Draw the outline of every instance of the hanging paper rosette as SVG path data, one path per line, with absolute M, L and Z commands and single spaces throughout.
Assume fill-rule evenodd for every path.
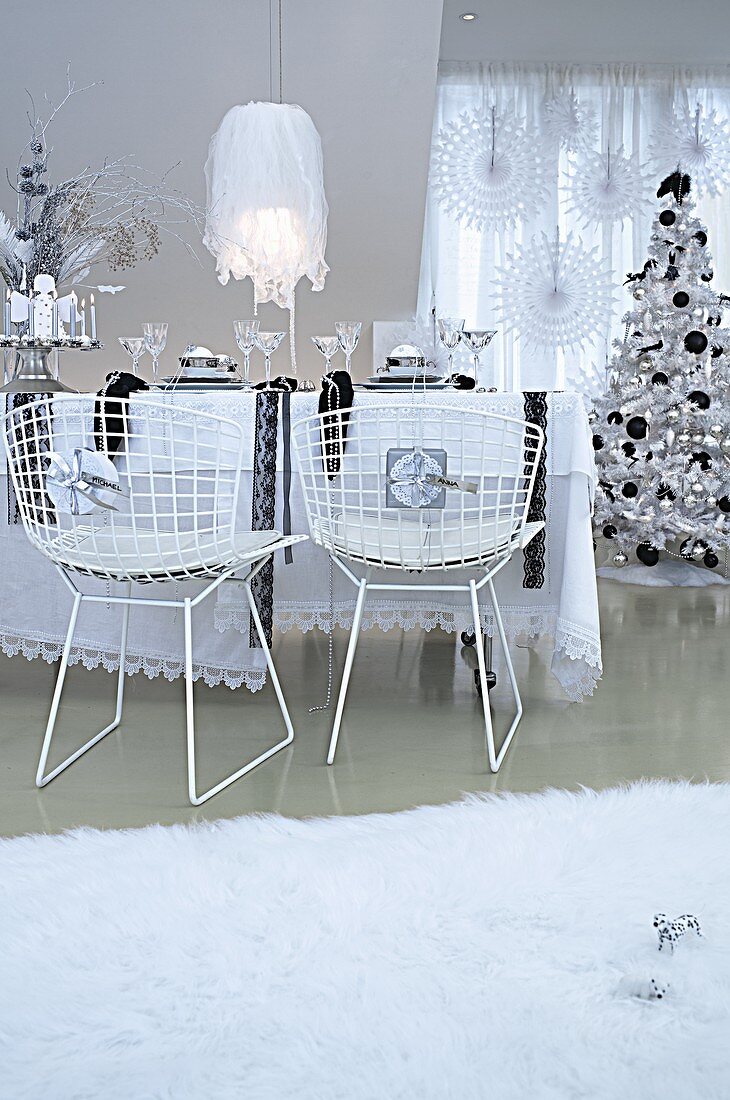
M 608 265 L 597 257 L 597 249 L 587 250 L 580 239 L 569 233 L 564 241 L 557 233 L 551 238 L 544 232 L 533 237 L 528 245 L 517 245 L 515 253 L 507 256 L 507 266 L 498 270 L 501 299 L 501 320 L 515 331 L 520 338 L 533 347 L 546 349 L 579 349 L 587 342 L 591 342 L 600 329 L 604 327 L 613 305 L 612 273 Z
M 720 117 L 714 109 L 706 113 L 698 103 L 693 111 L 686 106 L 675 107 L 669 116 L 658 125 L 651 142 L 650 153 L 659 173 L 665 175 L 680 168 L 692 178 L 696 193 L 706 192 L 713 196 L 719 195 L 726 189 L 730 172 L 730 130 L 727 119 Z
M 463 225 L 480 230 L 487 228 L 503 229 L 537 213 L 545 203 L 547 190 L 547 167 L 539 133 L 511 110 L 499 112 L 493 107 L 486 113 L 462 113 L 457 121 L 446 124 L 437 135 L 431 170 L 431 184 L 439 205 Z
M 601 153 L 587 152 L 582 155 L 570 180 L 570 189 L 566 203 L 567 212 L 576 214 L 585 225 L 605 223 L 613 224 L 634 216 L 651 203 L 650 178 L 643 172 L 638 156 L 626 156 L 622 145 L 614 152 L 610 150 Z
M 547 138 L 556 143 L 569 152 L 589 147 L 595 139 L 597 127 L 594 109 L 581 104 L 572 89 L 560 93 L 546 100 L 543 106 L 543 130 Z

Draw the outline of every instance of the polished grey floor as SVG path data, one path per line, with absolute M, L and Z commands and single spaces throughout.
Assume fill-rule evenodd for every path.
M 579 705 L 566 701 L 550 673 L 548 646 L 514 650 L 526 715 L 499 774 L 492 777 L 486 764 L 480 706 L 472 687 L 472 653 L 441 632 L 366 631 L 360 643 L 336 765 L 327 769 L 324 760 L 332 711 L 309 715 L 308 707 L 323 700 L 326 672 L 326 638 L 317 632 L 279 636 L 274 651 L 297 731 L 295 744 L 197 810 L 186 803 L 183 683 L 130 679 L 123 726 L 41 791 L 32 783 L 56 670 L 42 662 L 0 657 L 0 833 L 54 832 L 76 826 L 122 827 L 210 819 L 264 811 L 300 816 L 388 811 L 457 799 L 464 791 L 533 791 L 549 786 L 598 788 L 644 777 L 681 777 L 730 781 L 730 588 L 650 589 L 603 581 L 600 586 L 605 674 L 593 698 Z M 279 718 L 270 686 L 253 696 L 244 690 L 196 688 L 202 781 L 210 784 L 280 736 Z M 107 673 L 71 670 L 54 757 L 56 761 L 109 720 L 115 683 Z M 509 703 L 503 674 L 492 698 L 499 731 Z M 336 635 L 337 673 L 344 655 L 345 635 Z

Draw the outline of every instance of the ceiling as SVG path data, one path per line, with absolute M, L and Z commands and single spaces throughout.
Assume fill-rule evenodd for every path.
M 730 2 L 724 0 L 649 0 L 522 0 L 445 0 L 440 55 L 444 60 L 539 61 L 597 63 L 614 61 L 681 64 L 727 64 L 730 36 Z M 472 22 L 463 22 L 458 15 L 466 11 L 476 12 L 480 18 Z

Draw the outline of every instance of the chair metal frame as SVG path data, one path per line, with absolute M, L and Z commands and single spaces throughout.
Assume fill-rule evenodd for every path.
M 421 406 L 393 401 L 383 405 L 368 405 L 311 416 L 294 424 L 292 434 L 312 540 L 328 551 L 331 560 L 358 591 L 327 755 L 327 765 L 334 764 L 348 688 L 361 629 L 366 598 L 369 592 L 465 592 L 469 595 L 481 684 L 486 746 L 491 772 L 498 772 L 522 717 L 523 707 L 493 580 L 509 562 L 515 549 L 525 547 L 544 526 L 543 522 L 528 523 L 528 513 L 544 439 L 542 429 L 528 422 L 486 411 L 444 406 Z M 385 483 L 385 445 L 401 446 L 412 432 L 408 422 L 427 415 L 429 423 L 417 426 L 416 447 L 426 449 L 451 446 L 456 451 L 457 469 L 449 468 L 448 477 L 478 480 L 476 505 L 468 508 L 462 495 L 455 510 L 461 536 L 460 546 L 447 545 L 449 509 L 435 515 L 426 509 L 414 509 L 420 541 L 416 544 L 412 530 L 403 538 L 404 515 L 382 507 Z M 514 699 L 515 713 L 500 748 L 496 749 L 489 697 L 479 594 L 487 589 Z M 374 569 L 427 572 L 472 569 L 479 573 L 465 584 L 382 582 L 372 580 Z M 479 465 L 480 449 L 482 459 L 491 452 L 502 452 L 499 463 Z M 463 428 L 449 439 L 445 427 L 460 419 Z M 428 555 L 419 561 L 414 545 L 428 546 Z M 466 424 L 472 425 L 472 453 L 468 455 Z M 359 434 L 359 424 L 375 423 L 376 429 Z M 358 576 L 348 563 L 365 565 L 364 576 Z M 367 469 L 367 458 L 375 462 L 377 469 Z M 496 433 L 490 447 L 486 446 L 490 433 Z M 358 526 L 368 529 L 358 539 Z M 390 526 L 390 540 L 377 531 L 388 531 Z M 392 560 L 400 551 L 401 563 Z M 427 526 L 429 539 L 421 537 Z
M 293 742 L 294 730 L 250 584 L 276 550 L 307 539 L 307 535 L 273 536 L 264 546 L 237 553 L 236 514 L 244 440 L 240 423 L 190 408 L 176 409 L 173 403 L 137 398 L 133 409 L 129 401 L 97 399 L 96 409 L 100 414 L 124 412 L 120 482 L 127 485 L 131 512 L 121 515 L 94 512 L 81 516 L 55 515 L 40 480 L 50 444 L 68 443 L 80 426 L 86 425 L 86 438 L 95 398 L 65 397 L 44 398 L 9 412 L 5 418 L 4 442 L 15 493 L 26 532 L 33 545 L 52 561 L 74 599 L 35 780 L 39 788 L 48 784 L 122 723 L 129 614 L 133 606 L 182 608 L 184 619 L 184 659 L 188 792 L 192 805 L 202 804 Z M 253 621 L 286 730 L 284 738 L 205 791 L 198 794 L 193 678 L 193 645 L 192 612 L 226 580 L 242 579 Z M 123 609 L 114 719 L 48 773 L 46 769 L 80 610 L 83 603 L 119 604 Z M 155 460 L 161 457 L 147 440 L 149 467 L 135 473 L 131 446 L 155 420 L 164 428 L 165 458 L 172 460 L 171 473 L 158 498 L 155 491 Z M 188 485 L 184 493 L 195 538 L 193 553 L 176 522 L 184 516 L 175 476 L 176 417 L 180 417 L 192 452 L 185 457 L 192 469 L 181 480 Z M 193 597 L 172 600 L 130 595 L 132 582 L 181 581 L 208 577 L 209 583 Z M 223 432 L 230 482 L 226 498 L 230 510 L 219 516 L 220 461 L 213 473 L 199 472 L 196 463 L 201 450 L 214 449 Z M 89 575 L 123 584 L 124 595 L 83 593 L 74 581 L 73 574 Z M 134 512 L 135 495 L 147 504 L 144 527 Z M 165 532 L 167 550 L 161 551 L 160 528 L 163 519 L 171 520 L 174 528 Z M 202 526 L 195 506 L 202 501 L 212 526 Z M 106 445 L 106 416 L 102 415 L 102 443 Z M 127 550 L 129 543 L 140 550 L 136 559 Z M 135 478 L 142 477 L 143 491 L 135 490 Z M 160 509 L 159 500 L 168 500 L 170 512 Z M 213 435 L 204 449 L 201 442 L 206 432 Z M 140 432 L 132 432 L 129 425 L 141 423 Z M 195 561 L 195 545 L 200 549 L 200 561 Z

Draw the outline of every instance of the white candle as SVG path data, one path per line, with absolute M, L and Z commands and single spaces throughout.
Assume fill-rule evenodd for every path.
M 96 341 L 97 337 L 96 324 L 96 310 L 93 292 L 90 296 L 90 336 L 92 341 Z
M 72 292 L 70 299 L 70 337 L 72 340 L 76 338 L 76 306 L 77 300 L 75 292 Z
M 81 299 L 81 336 L 84 337 L 86 336 L 86 318 L 85 303 L 85 299 Z
M 28 337 L 34 337 L 35 333 L 35 322 L 34 311 L 33 292 L 30 290 L 28 297 Z
M 9 288 L 7 291 L 4 310 L 4 332 L 6 336 L 12 335 L 11 306 L 11 291 Z
M 58 304 L 57 300 L 58 296 L 57 291 L 54 290 L 53 295 L 52 318 L 52 338 L 58 338 Z

